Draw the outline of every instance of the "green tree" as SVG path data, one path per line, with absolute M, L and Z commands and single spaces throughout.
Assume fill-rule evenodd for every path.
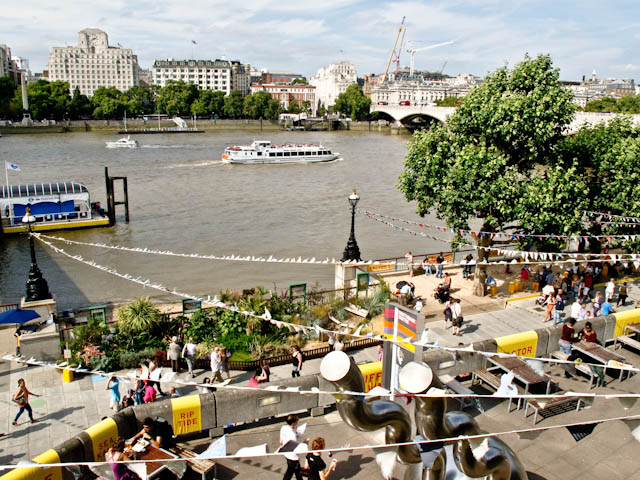
M 279 101 L 273 98 L 271 98 L 265 112 L 265 119 L 275 120 L 279 118 L 279 115 L 284 111 Z
M 243 113 L 250 118 L 256 119 L 261 118 L 266 118 L 266 113 L 271 100 L 273 100 L 272 96 L 266 92 L 259 91 L 255 93 L 247 96 L 244 99 Z
M 224 103 L 224 94 L 222 91 L 204 90 L 200 90 L 198 97 L 193 103 L 191 109 L 192 114 L 200 116 L 217 115 L 220 117 L 223 115 Z
M 158 309 L 148 297 L 141 297 L 131 303 L 118 308 L 115 315 L 119 331 L 125 334 L 133 336 L 152 331 L 161 321 L 161 315 Z
M 120 101 L 126 105 L 127 115 L 132 117 L 152 113 L 155 111 L 154 95 L 152 90 L 148 87 L 141 85 L 132 87 L 120 96 Z
M 563 139 L 563 129 L 571 122 L 575 110 L 571 93 L 558 82 L 558 70 L 554 69 L 549 56 L 541 55 L 534 59 L 527 57 L 511 71 L 504 67 L 489 75 L 480 87 L 473 89 L 449 118 L 447 127 L 437 125 L 426 131 L 415 131 L 398 185 L 408 201 L 416 201 L 419 215 L 424 215 L 433 209 L 453 229 L 469 229 L 469 220 L 476 218 L 482 219 L 481 231 L 492 232 L 512 227 L 515 232 L 529 233 L 535 232 L 571 235 L 582 229 L 580 210 L 586 205 L 587 188 L 577 164 L 566 165 L 566 161 L 559 161 L 556 154 Z M 485 269 L 479 266 L 475 278 L 474 292 L 478 295 L 485 295 Z M 492 246 L 491 235 L 481 235 L 476 239 L 479 246 Z M 478 249 L 478 261 L 486 257 L 484 250 Z M 549 244 L 539 244 L 539 248 L 550 248 Z
M 69 104 L 69 117 L 73 119 L 77 119 L 83 116 L 87 116 L 92 114 L 93 108 L 91 102 L 87 96 L 80 93 L 79 87 L 75 87 L 71 100 Z
M 39 80 L 27 85 L 27 94 L 29 102 L 29 110 L 33 118 L 38 120 L 47 119 L 51 119 L 62 120 L 68 114 L 70 101 L 69 88 L 69 83 L 59 81 L 49 82 L 45 80 Z M 14 100 L 15 105 L 22 105 L 22 96 L 20 87 L 15 89 Z
M 227 97 L 225 97 L 223 110 L 226 117 L 233 118 L 238 118 L 242 117 L 244 105 L 244 100 L 241 93 L 237 90 L 233 90 Z
M 182 81 L 177 81 L 169 80 L 165 86 L 159 89 L 156 103 L 159 113 L 165 113 L 170 116 L 190 115 L 191 110 L 191 105 L 198 96 L 198 88 L 193 84 Z
M 442 100 L 436 100 L 435 102 L 437 106 L 444 107 L 457 107 L 460 103 L 463 97 L 448 96 L 450 97 L 446 97 Z
M 640 96 L 636 95 L 630 95 L 620 98 L 617 102 L 617 106 L 618 112 L 626 114 L 640 114 Z
M 300 114 L 303 110 L 296 99 L 292 98 L 289 103 L 287 110 L 287 113 L 298 114 Z
M 96 89 L 91 99 L 91 103 L 94 107 L 93 114 L 94 118 L 100 118 L 107 119 L 118 116 L 123 116 L 124 114 L 125 107 L 120 100 L 121 92 L 115 87 L 107 87 L 101 86 Z
M 598 100 L 591 101 L 586 104 L 584 111 L 589 112 L 617 112 L 617 102 L 615 98 L 609 97 L 605 97 Z
M 0 117 L 6 118 L 11 116 L 11 109 L 10 107 L 14 97 L 16 89 L 15 83 L 7 76 L 2 76 L 4 77 L 0 77 Z
M 307 82 L 306 78 L 296 78 L 292 81 L 292 85 L 298 85 L 296 84 L 305 85 L 307 84 Z
M 332 111 L 341 113 L 355 120 L 364 120 L 368 117 L 371 100 L 364 95 L 357 83 L 349 85 L 344 93 L 339 94 L 332 108 Z

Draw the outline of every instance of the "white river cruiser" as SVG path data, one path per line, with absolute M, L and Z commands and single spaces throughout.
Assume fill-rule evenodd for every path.
M 123 137 L 116 141 L 110 141 L 106 142 L 106 148 L 137 148 L 139 143 L 135 140 L 132 140 L 129 135 L 128 137 Z
M 339 153 L 333 153 L 327 148 L 320 145 L 308 144 L 304 145 L 294 144 L 274 145 L 269 141 L 258 140 L 253 142 L 250 146 L 232 146 L 225 149 L 222 155 L 222 162 L 226 163 L 245 164 L 278 164 L 301 163 L 311 163 L 326 162 L 334 160 L 339 157 Z

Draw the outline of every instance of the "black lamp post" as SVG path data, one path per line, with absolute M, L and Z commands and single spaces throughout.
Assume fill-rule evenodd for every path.
M 352 208 L 351 231 L 349 239 L 341 260 L 343 262 L 352 260 L 361 261 L 360 255 L 360 251 L 355 238 L 354 223 L 355 225 L 355 210 L 360 198 L 356 193 L 354 188 L 352 194 L 348 198 L 350 204 Z
M 31 260 L 31 265 L 29 273 L 29 277 L 26 283 L 27 291 L 25 301 L 29 302 L 50 299 L 52 298 L 47 282 L 43 277 L 41 272 L 37 264 L 33 236 L 31 235 L 32 229 L 32 225 L 36 220 L 35 216 L 31 215 L 30 209 L 27 207 L 25 215 L 22 219 L 22 223 L 28 223 Z

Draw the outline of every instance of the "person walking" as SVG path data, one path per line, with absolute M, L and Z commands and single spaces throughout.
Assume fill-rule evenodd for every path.
M 230 377 L 229 358 L 231 357 L 231 353 L 228 351 L 226 347 L 222 347 L 220 351 L 221 360 L 220 373 L 221 379 L 225 372 L 228 380 Z
M 163 396 L 166 394 L 162 390 L 160 381 L 162 370 L 161 372 L 161 367 L 158 367 L 158 361 L 153 359 L 149 361 L 148 368 L 149 382 L 157 391 L 159 395 Z
M 605 289 L 605 299 L 607 302 L 611 302 L 615 294 L 615 284 L 612 278 L 608 280 L 608 282 Z
M 445 329 L 449 329 L 449 325 L 450 321 L 452 324 L 453 308 L 453 299 L 450 297 L 447 302 L 445 306 L 445 308 L 443 312 L 444 313 Z
M 470 278 L 472 267 L 470 263 L 473 259 L 473 254 L 469 254 L 465 257 L 464 261 L 463 272 L 462 272 L 464 280 L 465 279 L 470 279 Z
M 452 322 L 453 328 L 452 335 L 462 336 L 460 328 L 462 324 L 463 319 L 461 310 L 461 306 L 460 299 L 455 299 L 452 303 Z
M 220 354 L 220 348 L 216 346 L 211 353 L 210 360 L 210 365 L 212 373 L 212 383 L 219 383 L 223 381 L 220 372 L 222 362 L 222 358 Z
M 307 462 L 309 471 L 308 476 L 309 480 L 326 480 L 335 469 L 337 465 L 337 459 L 333 458 L 328 468 L 322 457 L 320 452 L 313 452 L 306 455 Z M 311 449 L 315 451 L 325 449 L 325 440 L 321 437 L 316 437 L 311 444 Z
M 605 300 L 601 292 L 599 290 L 595 295 L 593 302 L 593 317 L 597 317 Z
M 413 264 L 413 256 L 410 250 L 405 256 L 407 264 L 409 275 L 411 277 L 413 277 L 414 273 Z
M 193 372 L 193 367 L 195 363 L 196 349 L 196 345 L 194 341 L 193 337 L 189 337 L 188 342 L 184 346 L 182 350 L 182 356 L 185 360 L 187 364 L 188 372 L 191 376 L 193 379 L 195 375 Z
M 436 259 L 437 267 L 436 279 L 437 278 L 443 278 L 443 269 L 444 257 L 442 252 L 440 252 Z
M 525 266 L 523 266 L 520 273 L 521 283 L 521 289 L 525 291 L 528 287 L 529 276 L 530 274 L 529 269 Z
M 17 426 L 18 425 L 17 421 L 24 411 L 26 410 L 30 419 L 31 423 L 36 423 L 39 421 L 33 418 L 33 412 L 31 407 L 29 403 L 29 394 L 37 397 L 41 396 L 31 392 L 30 392 L 26 385 L 25 380 L 22 378 L 18 380 L 18 388 L 14 395 L 13 395 L 12 399 L 20 408 L 11 425 Z
M 556 303 L 557 303 L 555 295 L 551 292 L 547 297 L 547 302 L 546 307 L 547 305 L 546 314 L 543 321 L 543 322 L 547 322 L 551 320 L 552 318 L 553 311 L 555 310 Z
M 299 377 L 303 361 L 303 355 L 299 346 L 295 345 L 292 348 L 292 363 L 293 367 L 292 374 L 292 378 Z
M 145 394 L 145 383 L 143 380 L 139 379 L 137 381 L 136 379 L 135 390 L 135 404 L 138 405 L 145 403 L 143 399 Z
M 628 295 L 628 291 L 627 282 L 624 282 L 621 286 L 619 290 L 618 299 L 616 306 L 616 307 L 621 306 L 619 305 L 625 306 L 626 300 Z
M 114 376 L 110 376 L 104 390 L 110 390 L 110 401 L 109 408 L 116 412 L 118 411 L 121 399 L 119 388 L 119 379 Z
M 553 326 L 555 326 L 559 323 L 562 323 L 562 313 L 565 307 L 565 302 L 563 297 L 563 293 L 562 289 L 559 289 L 557 294 L 555 298 L 556 303 L 552 313 L 553 322 Z
M 178 336 L 173 336 L 168 348 L 167 354 L 167 358 L 170 360 L 171 364 L 172 371 L 176 373 L 180 373 L 179 362 L 180 355 L 182 350 L 178 342 Z
M 298 443 L 298 435 L 297 428 L 299 420 L 298 416 L 291 414 L 286 418 L 286 424 L 280 428 L 280 444 L 281 448 L 291 442 Z M 287 469 L 283 477 L 283 480 L 290 480 L 295 474 L 296 480 L 302 480 L 301 468 L 300 465 L 298 455 L 292 452 L 293 448 L 283 455 L 287 462 Z

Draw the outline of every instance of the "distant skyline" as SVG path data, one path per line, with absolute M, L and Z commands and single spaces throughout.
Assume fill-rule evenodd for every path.
M 600 78 L 633 78 L 640 75 L 640 54 L 637 47 L 640 36 L 640 3 L 633 0 L 618 0 L 609 4 L 593 0 L 574 2 L 543 0 L 451 0 L 445 1 L 297 0 L 246 0 L 235 2 L 224 0 L 155 1 L 97 0 L 91 3 L 77 0 L 56 1 L 32 0 L 5 4 L 0 19 L 0 42 L 9 45 L 13 55 L 28 58 L 32 72 L 46 70 L 50 48 L 77 45 L 77 31 L 90 27 L 99 28 L 108 33 L 110 45 L 133 49 L 144 69 L 150 68 L 156 59 L 212 59 L 224 57 L 271 70 L 290 70 L 310 77 L 321 67 L 342 59 L 353 62 L 359 75 L 384 72 L 402 17 L 406 16 L 405 45 L 401 54 L 401 65 L 408 65 L 407 40 L 413 41 L 415 48 L 455 40 L 452 45 L 416 53 L 415 69 L 439 71 L 446 62 L 444 73 L 451 75 L 466 73 L 483 76 L 506 63 L 512 66 L 528 54 L 549 53 L 563 80 L 577 80 L 595 70 Z

